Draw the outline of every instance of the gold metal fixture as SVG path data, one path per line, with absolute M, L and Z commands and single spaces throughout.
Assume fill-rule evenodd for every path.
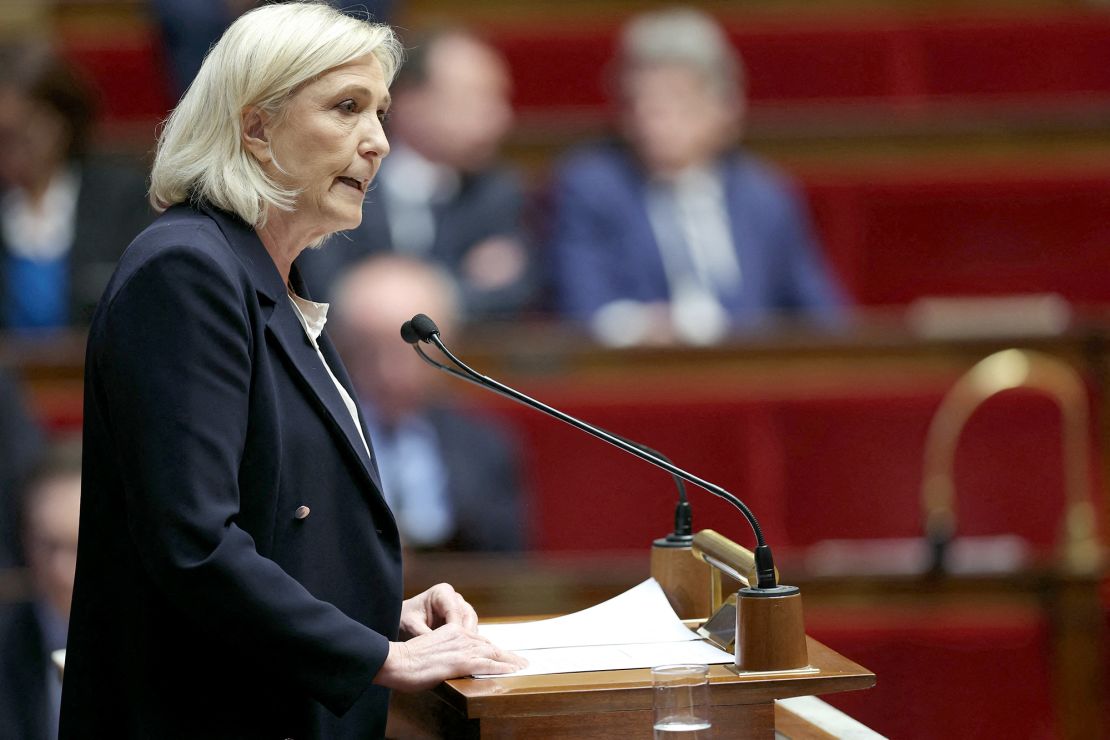
M 1061 409 L 1063 459 L 1066 499 L 1062 552 L 1063 566 L 1072 573 L 1092 573 L 1100 566 L 1101 551 L 1095 527 L 1095 516 L 1090 485 L 1088 399 L 1086 386 L 1077 371 L 1062 360 L 1038 351 L 1007 349 L 984 358 L 963 375 L 944 397 L 928 429 L 924 457 L 923 500 L 926 534 L 932 542 L 947 543 L 953 536 L 957 527 L 954 507 L 955 491 L 953 471 L 955 454 L 961 432 L 972 415 L 985 400 L 1002 391 L 1023 388 L 1038 390 L 1050 396 Z

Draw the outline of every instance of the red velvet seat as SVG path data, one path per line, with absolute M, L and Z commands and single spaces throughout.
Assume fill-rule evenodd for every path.
M 1110 14 L 1094 10 L 1072 9 L 1000 15 L 943 13 L 926 18 L 867 9 L 857 13 L 809 13 L 787 17 L 740 13 L 721 17 L 750 69 L 752 106 L 818 103 L 880 103 L 900 115 L 918 115 L 931 104 L 962 100 L 1026 100 L 1032 104 L 1057 105 L 1061 100 L 1110 96 Z M 604 68 L 612 53 L 618 25 L 610 16 L 600 20 L 597 16 L 548 18 L 543 13 L 530 13 L 495 24 L 483 23 L 482 30 L 508 57 L 515 81 L 517 104 L 526 112 L 570 112 L 605 107 Z M 143 19 L 135 18 L 94 33 L 69 34 L 61 40 L 70 57 L 86 67 L 103 92 L 108 119 L 161 118 L 171 103 L 155 30 Z
M 1030 740 L 1055 737 L 1047 615 L 1034 608 L 999 606 L 948 607 L 924 604 L 892 607 L 871 606 L 865 609 L 807 609 L 807 630 L 812 636 L 874 671 L 879 681 L 870 691 L 828 695 L 822 698 L 885 736 L 907 740 L 932 740 L 936 738 L 982 739 L 1009 738 Z
M 1045 104 L 1086 94 L 1110 95 L 1109 14 L 1095 10 L 1072 9 L 1031 13 L 944 13 L 923 17 L 871 9 L 858 13 L 808 13 L 786 18 L 743 13 L 720 17 L 748 65 L 752 106 L 837 102 L 883 104 L 901 115 L 917 115 L 930 105 L 948 103 L 954 99 L 1021 100 Z M 493 42 L 505 53 L 513 70 L 518 104 L 526 111 L 602 108 L 606 99 L 603 72 L 612 54 L 619 25 L 612 21 L 584 18 L 572 20 L 519 20 L 484 28 Z
M 904 304 L 923 296 L 994 295 L 1055 292 L 1076 303 L 1110 303 L 1110 280 L 1105 279 L 1110 262 L 1107 251 L 1110 235 L 1110 161 L 1081 169 L 1073 167 L 1046 168 L 1043 161 L 1026 169 L 971 173 L 957 164 L 948 169 L 904 170 L 868 175 L 846 171 L 803 178 L 825 248 L 853 297 L 863 305 Z
M 679 465 L 735 493 L 757 513 L 769 540 L 780 548 L 804 548 L 826 539 L 913 537 L 922 535 L 921 472 L 926 428 L 940 400 L 941 389 L 782 400 L 727 397 L 709 401 L 676 387 L 671 397 L 657 390 L 635 402 L 583 395 L 545 399 L 586 420 L 660 449 Z M 542 550 L 612 550 L 641 548 L 670 527 L 675 495 L 670 475 L 533 411 L 492 400 L 490 404 L 520 430 L 532 500 L 531 514 L 536 547 Z M 1051 550 L 1059 540 L 1063 503 L 1059 415 L 1050 401 L 1036 394 L 1010 392 L 986 403 L 965 429 L 956 460 L 958 535 L 1015 534 L 1041 550 Z M 744 544 L 753 538 L 738 512 L 709 494 L 691 488 L 697 527 L 712 527 Z

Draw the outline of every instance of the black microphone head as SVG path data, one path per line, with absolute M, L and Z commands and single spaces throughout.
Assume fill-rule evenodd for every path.
M 411 345 L 414 345 L 421 339 L 413 327 L 411 319 L 403 323 L 400 329 L 400 335 L 405 342 Z
M 411 321 L 411 327 L 420 341 L 429 342 L 431 337 L 440 333 L 434 321 L 424 314 L 416 314 Z

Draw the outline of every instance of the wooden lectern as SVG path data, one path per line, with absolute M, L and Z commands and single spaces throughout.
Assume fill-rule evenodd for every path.
M 406 738 L 651 738 L 653 730 L 651 670 L 639 669 L 480 679 L 463 678 L 446 681 L 432 690 L 408 694 L 395 692 L 391 709 L 391 734 Z M 805 670 L 755 673 L 738 672 L 733 664 L 710 666 L 710 694 L 713 737 L 771 739 L 775 734 L 777 714 L 781 723 L 785 713 L 774 704 L 777 699 L 871 688 L 876 675 L 813 639 L 805 637 L 809 664 Z M 808 735 L 791 733 L 791 737 L 831 737 L 818 731 Z M 790 718 L 793 727 L 799 727 L 797 717 Z M 669 585 L 660 581 L 666 593 Z
M 398 738 L 652 738 L 652 682 L 649 669 L 627 670 L 484 679 L 453 679 L 429 691 L 411 694 L 394 693 L 391 722 L 397 721 Z M 725 665 L 710 666 L 711 717 L 714 737 L 770 740 L 776 727 L 775 699 L 869 688 L 875 684 L 874 674 L 810 638 L 808 644 L 810 663 L 818 671 L 802 675 L 781 674 L 739 675 Z

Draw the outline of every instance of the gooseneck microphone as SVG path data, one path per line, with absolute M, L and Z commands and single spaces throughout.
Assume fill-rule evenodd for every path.
M 405 321 L 401 328 L 402 340 L 413 346 L 418 355 L 427 363 L 440 370 L 457 378 L 491 391 L 545 413 L 550 412 L 537 402 L 530 400 L 521 400 L 523 395 L 506 387 L 500 387 L 491 380 L 467 368 L 476 378 L 439 362 L 426 354 L 418 343 L 422 340 L 413 327 L 412 321 Z M 679 475 L 672 474 L 678 493 L 678 502 L 675 510 L 673 531 L 657 541 L 657 545 L 668 547 L 689 547 L 693 539 L 693 516 L 684 481 Z M 673 464 L 669 458 L 659 451 L 611 431 L 594 426 L 594 428 L 667 462 Z M 427 321 L 432 320 L 421 314 Z M 435 329 L 434 321 L 430 326 Z
M 739 510 L 753 530 L 757 544 L 754 550 L 757 583 L 753 587 L 758 590 L 778 590 L 773 557 L 757 519 L 748 507 L 734 495 L 717 485 L 704 480 L 678 467 L 663 457 L 636 444 L 549 406 L 474 370 L 459 359 L 446 347 L 434 322 L 425 314 L 418 314 L 401 326 L 400 335 L 429 364 L 454 376 L 493 391 L 555 418 L 664 470 L 680 480 L 686 481 L 727 501 Z M 690 533 L 689 504 L 685 500 L 684 486 L 681 491 L 682 500 L 676 513 L 676 536 L 680 527 L 685 529 L 684 535 Z M 434 345 L 458 370 L 443 364 L 428 356 L 420 346 L 421 342 Z

